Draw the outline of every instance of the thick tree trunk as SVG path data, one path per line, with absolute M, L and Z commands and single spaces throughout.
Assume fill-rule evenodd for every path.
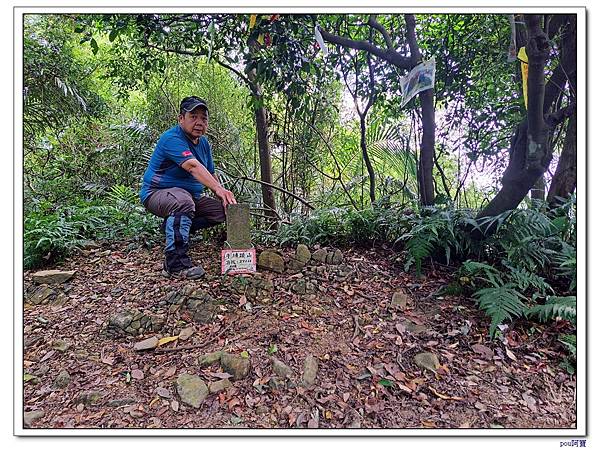
M 576 80 L 576 16 L 559 15 L 552 17 L 549 28 L 550 37 L 557 34 L 561 26 L 566 25 L 561 35 L 560 62 L 546 84 L 544 70 L 549 53 L 548 37 L 540 29 L 540 15 L 525 15 L 528 39 L 526 49 L 529 59 L 528 82 L 528 103 L 527 116 L 519 126 L 511 143 L 509 164 L 502 179 L 502 188 L 494 199 L 478 214 L 477 218 L 491 217 L 517 207 L 539 178 L 545 173 L 552 158 L 552 151 L 549 140 L 550 129 L 548 123 L 553 127 L 558 123 L 547 115 L 558 100 L 567 80 L 575 86 Z M 492 227 L 484 234 L 488 235 L 494 232 L 496 228 Z M 480 233 L 474 229 L 474 237 L 481 237 Z
M 556 206 L 560 203 L 557 197 L 566 198 L 575 191 L 577 176 L 576 170 L 577 148 L 577 127 L 576 114 L 574 113 L 569 120 L 567 127 L 565 140 L 556 170 L 552 179 L 547 197 L 547 201 L 551 207 Z
M 541 17 L 537 15 L 525 15 L 528 33 L 528 40 L 526 48 L 529 60 L 528 77 L 528 103 L 527 116 L 519 125 L 511 144 L 509 164 L 502 178 L 502 188 L 496 196 L 478 215 L 478 219 L 496 216 L 508 210 L 515 209 L 531 189 L 539 178 L 545 173 L 552 158 L 552 151 L 549 141 L 549 128 L 546 122 L 545 113 L 552 103 L 546 96 L 546 89 L 544 69 L 549 53 L 549 44 L 548 37 L 540 27 Z M 485 236 L 495 232 L 495 227 L 491 227 L 486 230 Z M 550 92 L 555 100 L 559 92 Z M 481 237 L 480 232 L 474 230 L 474 236 Z
M 545 193 L 546 185 L 545 178 L 542 174 L 534 184 L 530 192 L 530 197 L 532 200 L 545 201 Z
M 515 209 L 528 193 L 535 183 L 543 174 L 550 161 L 546 161 L 546 166 L 532 164 L 531 166 L 527 164 L 528 149 L 530 138 L 530 134 L 528 131 L 527 122 L 525 119 L 519 126 L 511 143 L 509 164 L 502 178 L 502 188 L 487 206 L 479 213 L 478 218 L 491 217 L 496 216 L 506 211 Z M 494 227 L 487 230 L 486 235 L 495 231 Z

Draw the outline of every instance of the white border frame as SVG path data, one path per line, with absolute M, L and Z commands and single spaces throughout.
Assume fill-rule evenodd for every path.
M 50 7 L 39 1 L 25 6 L 15 5 L 13 10 L 14 66 L 13 128 L 14 156 L 14 230 L 15 234 L 14 253 L 13 329 L 14 339 L 14 372 L 13 376 L 14 392 L 13 430 L 16 435 L 25 436 L 345 436 L 446 436 L 480 436 L 565 437 L 566 442 L 573 438 L 586 436 L 587 428 L 587 327 L 587 250 L 586 246 L 587 200 L 587 150 L 586 146 L 587 104 L 587 46 L 586 11 L 584 7 L 566 7 L 550 5 L 546 7 L 496 6 L 436 7 L 434 2 L 423 1 L 423 6 L 413 7 L 384 6 L 380 7 L 345 6 L 322 6 L 323 2 L 309 1 L 319 6 L 307 7 L 307 2 L 293 2 L 287 7 L 269 6 L 239 7 L 229 1 L 223 1 L 223 6 L 181 7 L 143 6 L 121 7 L 122 2 L 106 2 L 107 6 L 82 6 L 80 2 L 64 1 L 65 7 Z M 583 205 L 583 214 L 578 214 L 577 234 L 579 239 L 577 251 L 578 275 L 578 300 L 577 308 L 580 319 L 577 329 L 578 345 L 576 410 L 578 427 L 574 429 L 334 429 L 113 429 L 25 429 L 22 423 L 23 399 L 22 365 L 23 357 L 23 265 L 22 228 L 23 183 L 22 114 L 22 18 L 23 14 L 48 13 L 151 13 L 190 12 L 199 10 L 203 13 L 233 13 L 238 14 L 261 13 L 376 13 L 493 13 L 497 14 L 523 12 L 577 14 L 578 25 L 577 32 L 578 97 L 577 112 L 579 119 L 577 133 L 578 158 L 577 175 L 579 181 L 577 191 L 579 211 Z

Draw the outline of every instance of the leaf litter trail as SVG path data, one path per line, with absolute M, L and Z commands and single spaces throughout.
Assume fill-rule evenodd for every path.
M 340 277 L 335 265 L 322 264 L 294 275 L 264 271 L 254 277 L 273 283 L 267 302 L 250 302 L 246 295 L 229 290 L 232 277 L 220 277 L 220 248 L 214 244 L 193 245 L 192 256 L 206 266 L 208 277 L 197 281 L 169 280 L 160 276 L 162 249 L 157 246 L 150 250 L 137 248 L 125 242 L 86 251 L 55 268 L 78 271 L 68 284 L 52 285 L 63 301 L 24 305 L 24 408 L 32 428 L 509 428 L 575 428 L 575 378 L 558 367 L 565 354 L 556 342 L 560 323 L 544 326 L 521 322 L 507 330 L 505 342 L 487 340 L 487 320 L 470 299 L 438 294 L 454 277 L 450 268 L 428 266 L 422 279 L 404 272 L 396 254 L 388 250 L 344 249 L 344 267 L 352 269 Z M 203 368 L 197 363 L 200 356 L 219 350 L 250 356 L 251 372 L 229 388 L 207 396 L 198 409 L 181 402 L 174 383 L 183 372 L 201 377 L 207 384 L 227 377 L 217 363 Z M 181 311 L 176 311 L 163 299 L 189 284 L 207 292 L 220 301 L 212 322 L 200 324 Z M 162 330 L 138 336 L 108 336 L 106 332 L 108 318 L 130 307 L 164 318 Z M 183 336 L 151 352 L 136 352 L 132 346 L 145 338 L 177 336 Z M 305 358 L 313 354 L 319 367 L 314 385 L 302 384 Z M 432 352 L 440 363 L 436 370 L 422 369 L 415 363 L 416 354 Z M 287 380 L 275 376 L 271 356 L 285 363 L 293 372 Z M 296 287 L 301 279 L 318 288 L 310 295 Z M 25 272 L 25 292 L 35 289 L 30 272 Z M 294 250 L 281 250 L 287 260 Z

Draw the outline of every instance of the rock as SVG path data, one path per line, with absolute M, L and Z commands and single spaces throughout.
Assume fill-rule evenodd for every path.
M 58 375 L 57 377 L 54 381 L 52 387 L 55 389 L 62 389 L 66 387 L 67 387 L 71 380 L 71 378 L 68 372 L 69 371 L 67 371 L 63 369 Z
M 64 353 L 65 352 L 70 348 L 70 344 L 62 340 L 55 340 L 52 344 L 52 348 Z
M 296 251 L 294 259 L 301 263 L 303 265 L 304 265 L 310 261 L 311 257 L 311 253 L 309 249 L 306 245 L 302 244 L 299 244 L 296 249 Z
M 206 324 L 212 322 L 219 310 L 218 304 L 214 298 L 207 293 L 203 293 L 203 295 L 195 297 L 189 297 L 186 302 L 184 308 L 190 312 L 195 323 L 202 324 Z
M 177 392 L 182 402 L 198 409 L 209 393 L 208 388 L 202 379 L 197 376 L 185 373 L 179 375 L 176 382 L 176 386 Z
M 198 358 L 198 363 L 201 368 L 203 368 L 211 365 L 219 361 L 224 353 L 224 352 L 220 351 L 216 351 L 208 354 L 206 354 Z
M 157 347 L 159 341 L 158 337 L 154 336 L 151 337 L 141 341 L 134 344 L 134 350 L 139 351 L 149 350 L 153 349 Z
M 332 254 L 331 259 L 331 264 L 338 265 L 342 263 L 343 259 L 343 254 L 340 249 L 336 249 Z
M 102 397 L 102 393 L 98 391 L 86 391 L 79 394 L 74 400 L 74 404 L 83 404 L 89 406 L 97 403 Z
M 23 423 L 25 428 L 29 428 L 32 426 L 33 422 L 39 419 L 44 417 L 45 414 L 43 410 L 36 410 L 34 411 L 24 412 L 23 419 Z
M 270 408 L 265 405 L 259 405 L 255 410 L 256 414 L 261 415 L 266 414 L 270 412 Z
M 251 364 L 249 358 L 245 358 L 240 356 L 232 355 L 227 353 L 223 353 L 221 357 L 221 366 L 226 372 L 231 374 L 234 381 L 240 380 L 246 377 L 249 373 Z
M 407 305 L 408 299 L 407 295 L 402 291 L 398 291 L 394 292 L 392 297 L 391 304 L 392 306 L 396 306 L 403 310 L 405 309 Z
M 301 295 L 306 293 L 307 282 L 303 279 L 299 279 L 291 286 L 291 290 L 296 293 Z
M 427 352 L 423 352 L 415 355 L 414 360 L 416 365 L 421 368 L 430 370 L 434 372 L 440 367 L 440 364 L 438 358 L 435 354 Z
M 233 386 L 231 382 L 227 379 L 223 379 L 218 381 L 209 383 L 208 389 L 211 394 L 217 393 Z
M 313 317 L 318 317 L 322 315 L 323 315 L 324 311 L 322 308 L 315 306 L 314 306 L 309 309 L 309 315 Z
M 252 245 L 250 231 L 250 210 L 248 204 L 235 204 L 227 206 L 227 242 L 232 249 L 247 249 L 252 248 Z
M 328 252 L 326 249 L 322 248 L 317 250 L 312 254 L 312 258 L 313 260 L 318 262 L 325 263 L 327 258 Z
M 158 387 L 156 390 L 156 392 L 159 396 L 163 398 L 170 399 L 171 397 L 171 392 L 167 389 L 163 387 Z
M 398 323 L 405 328 L 405 330 L 413 334 L 418 335 L 430 331 L 428 327 L 424 325 L 418 325 L 413 323 L 413 322 L 405 320 L 402 320 Z
M 273 370 L 274 372 L 277 376 L 285 379 L 291 377 L 292 371 L 292 369 L 286 365 L 286 364 L 279 360 L 275 358 L 272 359 Z
M 302 377 L 302 381 L 305 386 L 309 386 L 314 385 L 318 369 L 318 362 L 316 358 L 312 355 L 308 355 L 305 360 L 304 365 L 304 369 Z
M 293 274 L 298 273 L 304 268 L 305 264 L 293 258 L 288 261 L 287 266 L 288 272 Z
M 119 312 L 115 315 L 109 318 L 109 326 L 124 330 L 130 325 L 133 320 L 134 314 L 135 316 L 135 311 L 128 310 L 124 310 Z
M 193 327 L 188 327 L 184 329 L 179 333 L 179 340 L 184 341 L 188 339 L 193 335 L 195 330 L 194 329 Z
M 332 264 L 333 256 L 333 252 L 328 252 L 325 260 L 326 264 Z
M 44 270 L 46 271 L 39 271 L 33 274 L 33 281 L 39 284 L 60 284 L 64 283 L 73 277 L 76 272 L 77 271 Z
M 35 305 L 46 303 L 51 300 L 56 296 L 56 291 L 52 289 L 47 286 L 40 286 L 27 298 L 28 302 Z
M 259 268 L 270 270 L 279 273 L 283 273 L 285 268 L 285 264 L 283 258 L 279 254 L 274 251 L 270 250 L 264 250 L 259 256 L 258 262 L 257 264 Z

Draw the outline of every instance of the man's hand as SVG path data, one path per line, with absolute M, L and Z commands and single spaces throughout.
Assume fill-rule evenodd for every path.
M 232 192 L 220 186 L 214 191 L 214 192 L 216 196 L 220 198 L 222 201 L 225 211 L 227 210 L 227 206 L 231 204 L 237 204 L 237 202 Z

